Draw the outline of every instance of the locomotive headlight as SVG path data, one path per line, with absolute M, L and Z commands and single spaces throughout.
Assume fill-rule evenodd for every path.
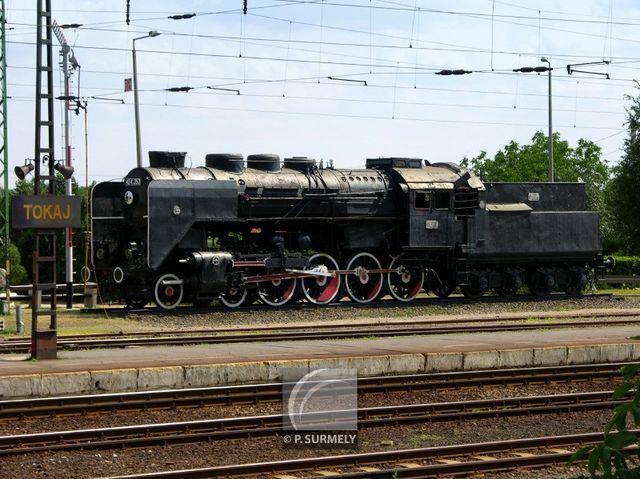
M 125 204 L 130 205 L 134 202 L 134 195 L 132 191 L 128 190 L 124 193 L 124 200 Z

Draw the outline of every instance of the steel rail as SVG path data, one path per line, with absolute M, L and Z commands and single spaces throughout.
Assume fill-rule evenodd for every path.
M 358 309 L 395 307 L 410 308 L 429 306 L 445 306 L 459 304 L 508 303 L 559 301 L 568 301 L 575 300 L 576 296 L 572 296 L 559 292 L 543 296 L 525 295 L 518 295 L 509 297 L 495 296 L 485 296 L 475 299 L 460 297 L 439 298 L 433 297 L 419 297 L 409 302 L 400 302 L 394 299 L 383 299 L 366 303 L 360 303 L 348 301 L 339 301 L 324 305 L 320 305 L 308 303 L 288 303 L 277 308 L 262 304 L 254 304 L 235 309 L 231 309 L 225 306 L 210 306 L 206 307 L 184 306 L 179 306 L 175 309 L 167 310 L 158 307 L 142 308 L 129 308 L 125 306 L 121 308 L 111 308 L 107 311 L 112 315 L 120 314 L 124 316 L 133 315 L 184 315 L 217 312 L 223 312 L 231 315 L 251 311 L 293 311 L 310 309 L 314 310 L 345 307 Z M 583 299 L 596 298 L 613 298 L 613 293 L 589 293 L 578 297 Z M 104 313 L 104 308 L 84 308 L 81 312 L 96 313 Z
M 247 326 L 228 328 L 217 328 L 195 329 L 168 331 L 164 330 L 129 332 L 101 333 L 66 335 L 59 335 L 57 339 L 68 340 L 128 338 L 133 337 L 150 337 L 179 336 L 199 334 L 222 334 L 242 332 L 254 332 L 276 330 L 281 331 L 306 329 L 323 330 L 339 327 L 351 328 L 362 327 L 374 327 L 400 325 L 408 326 L 479 323 L 494 323 L 508 321 L 526 321 L 531 319 L 544 320 L 556 317 L 551 312 L 534 312 L 532 316 L 525 316 L 515 313 L 498 317 L 470 317 L 432 320 L 427 319 L 404 321 L 396 321 L 385 323 L 378 321 L 359 321 L 349 324 L 315 323 L 311 325 L 287 324 L 275 326 Z M 613 318 L 630 317 L 639 317 L 640 315 L 637 310 L 613 310 L 605 312 L 601 310 L 596 310 L 563 317 L 563 319 L 593 319 L 604 316 Z M 4 342 L 25 341 L 23 337 L 10 337 L 0 338 L 0 345 Z
M 435 321 L 426 326 L 422 325 L 411 327 L 411 323 L 390 323 L 364 327 L 347 325 L 337 326 L 333 329 L 315 330 L 313 326 L 300 326 L 283 332 L 273 328 L 274 332 L 240 333 L 235 335 L 235 330 L 219 330 L 214 334 L 208 334 L 177 336 L 167 332 L 167 336 L 139 337 L 119 337 L 99 339 L 93 338 L 83 339 L 79 336 L 68 340 L 63 337 L 58 339 L 58 349 L 83 349 L 120 348 L 136 346 L 153 346 L 211 344 L 224 344 L 246 342 L 265 342 L 307 340 L 352 339 L 376 337 L 395 337 L 421 335 L 436 335 L 462 333 L 519 331 L 549 329 L 558 329 L 589 326 L 608 326 L 638 324 L 640 319 L 626 319 L 575 321 L 536 322 L 521 322 L 513 324 L 491 324 L 441 327 Z M 31 346 L 30 340 L 0 342 L 0 353 L 27 353 Z
M 280 401 L 282 397 L 283 383 L 267 383 L 250 385 L 238 385 L 109 394 L 101 394 L 8 400 L 0 401 L 0 423 L 30 418 L 86 415 L 91 414 L 202 407 L 216 405 L 245 404 Z M 399 391 L 424 391 L 445 390 L 496 385 L 509 385 L 612 380 L 620 377 L 619 371 L 621 367 L 639 362 L 580 365 L 486 370 L 358 378 L 358 394 L 385 393 Z
M 494 472 L 531 467 L 540 467 L 566 463 L 572 455 L 572 451 L 559 451 L 558 448 L 576 448 L 580 446 L 594 444 L 603 440 L 603 432 L 561 436 L 553 436 L 424 448 L 317 457 L 289 460 L 218 466 L 204 468 L 172 471 L 147 472 L 139 474 L 111 476 L 107 479 L 146 479 L 173 478 L 196 479 L 215 477 L 233 477 L 266 474 L 270 475 L 301 472 L 323 471 L 322 477 L 358 478 L 379 477 L 420 478 L 430 478 L 452 476 L 467 476 L 475 473 Z M 439 459 L 450 459 L 446 462 L 410 467 L 400 466 L 405 461 L 435 461 Z M 526 451 L 531 451 L 516 457 L 491 458 L 485 457 L 480 461 L 477 456 L 489 454 L 515 454 Z M 356 469 L 360 468 L 360 472 L 352 472 L 329 474 L 328 468 L 345 468 Z M 635 446 L 628 448 L 629 453 L 636 453 L 639 448 Z M 379 466 L 378 471 L 370 467 L 363 471 L 364 466 Z M 398 465 L 390 468 L 389 463 Z M 450 458 L 460 459 L 459 463 Z
M 0 436 L 0 456 L 41 451 L 138 447 L 172 444 L 183 444 L 196 442 L 277 435 L 282 433 L 283 415 L 261 415 L 257 416 L 158 424 L 151 424 L 95 429 L 51 432 L 5 436 Z M 331 412 L 331 421 L 338 424 L 356 411 L 359 428 L 379 427 L 403 424 L 518 416 L 536 414 L 547 414 L 612 409 L 624 400 L 611 400 L 612 391 L 598 391 L 596 392 L 480 400 L 364 408 Z M 319 424 L 328 421 L 327 412 L 304 414 L 301 419 L 306 422 L 317 418 Z

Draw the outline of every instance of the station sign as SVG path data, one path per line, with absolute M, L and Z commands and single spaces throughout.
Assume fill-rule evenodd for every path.
M 16 229 L 40 229 L 77 228 L 81 226 L 81 197 L 73 196 L 39 195 L 32 195 L 30 196 L 17 196 L 12 198 L 12 227 Z

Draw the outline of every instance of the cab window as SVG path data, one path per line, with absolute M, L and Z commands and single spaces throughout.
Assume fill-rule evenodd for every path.
M 424 209 L 429 210 L 431 207 L 431 192 L 425 192 L 415 191 L 415 209 Z
M 450 209 L 450 203 L 451 193 L 448 191 L 436 191 L 434 197 L 434 208 L 437 210 L 446 210 Z

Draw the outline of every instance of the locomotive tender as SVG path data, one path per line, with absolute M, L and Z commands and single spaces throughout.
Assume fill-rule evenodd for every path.
M 274 308 L 300 298 L 316 304 L 327 304 L 346 295 L 353 301 L 367 303 L 388 293 L 398 301 L 410 301 L 423 290 L 445 298 L 458 286 L 466 297 L 477 298 L 491 288 L 504 297 L 512 295 L 525 284 L 533 294 L 548 294 L 554 287 L 573 295 L 583 292 L 590 269 L 601 260 L 598 212 L 587 211 L 583 183 L 484 183 L 470 172 L 452 163 L 432 163 L 414 158 L 368 158 L 365 169 L 338 169 L 305 157 L 285 158 L 282 163 L 277 155 L 248 155 L 246 165 L 241 154 L 207 154 L 205 166 L 184 168 L 184 153 L 149 152 L 151 166 L 132 169 L 123 180 L 97 184 L 92 193 L 92 259 L 99 285 L 111 288 L 132 307 L 140 307 L 152 300 L 162 308 L 172 309 L 185 300 L 201 306 L 216 298 L 231 308 L 259 299 Z

